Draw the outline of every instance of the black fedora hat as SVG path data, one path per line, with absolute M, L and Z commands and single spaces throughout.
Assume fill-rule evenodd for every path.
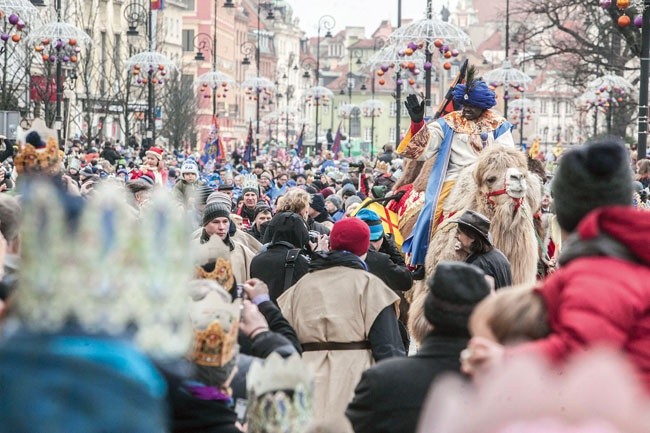
M 460 218 L 457 222 L 458 224 L 470 229 L 481 237 L 485 241 L 490 245 L 493 245 L 491 233 L 489 232 L 490 228 L 490 220 L 483 215 L 474 211 L 468 210 L 462 214 Z

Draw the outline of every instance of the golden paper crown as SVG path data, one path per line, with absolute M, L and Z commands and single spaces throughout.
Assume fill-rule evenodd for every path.
M 378 161 L 375 166 L 375 170 L 381 173 L 388 173 L 390 169 L 390 165 L 387 163 L 383 161 Z
M 230 259 L 230 249 L 219 236 L 213 235 L 209 241 L 199 246 L 197 253 L 197 265 L 195 269 L 195 277 L 199 279 L 214 280 L 227 290 L 231 290 L 235 282 Z M 214 262 L 214 268 L 210 271 L 205 269 L 211 267 Z
M 173 198 L 163 191 L 155 191 L 140 220 L 136 220 L 126 202 L 124 191 L 113 185 L 103 185 L 88 199 L 75 225 L 71 228 L 69 210 L 76 209 L 75 198 L 67 197 L 51 185 L 43 182 L 27 182 L 23 189 L 22 257 L 16 301 L 17 314 L 26 327 L 41 333 L 54 333 L 73 323 L 86 333 L 131 336 L 136 345 L 154 357 L 182 356 L 186 354 L 191 341 L 191 325 L 187 315 L 188 305 L 186 286 L 191 277 L 193 262 L 191 254 L 189 227 L 183 213 L 179 212 Z
M 35 119 L 30 129 L 21 133 L 17 139 L 18 151 L 14 159 L 16 169 L 19 174 L 28 173 L 35 173 L 54 174 L 61 171 L 61 163 L 63 159 L 63 152 L 59 150 L 56 131 L 48 128 L 42 119 Z M 31 139 L 36 139 L 45 145 L 41 147 L 36 147 L 26 141 L 27 137 L 31 134 Z
M 241 305 L 241 301 L 238 299 L 231 303 L 231 295 L 222 287 L 213 281 L 199 281 L 191 283 L 194 288 L 192 296 L 193 302 L 190 308 L 190 317 L 194 331 L 194 342 L 189 356 L 192 361 L 200 365 L 216 367 L 222 367 L 232 360 L 237 352 L 237 342 Z
M 312 419 L 313 385 L 313 375 L 306 364 L 302 360 L 298 354 L 285 359 L 276 353 L 272 353 L 264 362 L 253 362 L 247 376 L 247 387 L 249 404 L 247 413 L 248 431 L 252 433 L 297 433 L 302 432 Z

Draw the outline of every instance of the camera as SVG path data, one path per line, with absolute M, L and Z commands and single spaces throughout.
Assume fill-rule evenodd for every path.
M 310 230 L 309 233 L 309 242 L 312 243 L 317 243 L 320 237 L 320 233 L 316 231 L 312 230 Z

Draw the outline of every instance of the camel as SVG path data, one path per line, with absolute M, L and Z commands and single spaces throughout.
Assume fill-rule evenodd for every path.
M 462 171 L 454 187 L 443 208 L 444 219 L 433 233 L 425 261 L 425 274 L 427 278 L 433 274 L 435 267 L 442 260 L 464 260 L 466 257 L 456 250 L 456 220 L 465 210 L 473 210 L 487 216 L 491 221 L 491 232 L 495 246 L 505 254 L 512 266 L 513 284 L 534 283 L 537 274 L 538 245 L 532 216 L 540 206 L 541 198 L 541 183 L 539 178 L 528 171 L 526 156 L 516 149 L 499 146 L 490 146 L 481 153 L 476 162 Z M 424 318 L 423 305 L 426 293 L 425 279 L 414 285 L 409 313 L 409 332 L 418 343 L 431 328 Z M 427 161 L 412 185 L 415 192 L 421 177 L 428 176 Z

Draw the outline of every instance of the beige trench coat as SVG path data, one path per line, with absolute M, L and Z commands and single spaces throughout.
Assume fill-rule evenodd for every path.
M 400 299 L 379 278 L 363 270 L 344 267 L 335 267 L 307 274 L 291 287 L 277 301 L 284 315 L 296 331 L 301 343 L 328 342 L 338 342 L 342 343 L 366 341 L 370 330 L 378 314 L 387 306 L 395 304 L 396 310 Z M 339 350 L 335 351 L 313 351 L 303 353 L 303 358 L 315 374 L 314 415 L 316 419 L 328 419 L 334 416 L 343 415 L 363 371 L 374 363 L 370 350 Z

